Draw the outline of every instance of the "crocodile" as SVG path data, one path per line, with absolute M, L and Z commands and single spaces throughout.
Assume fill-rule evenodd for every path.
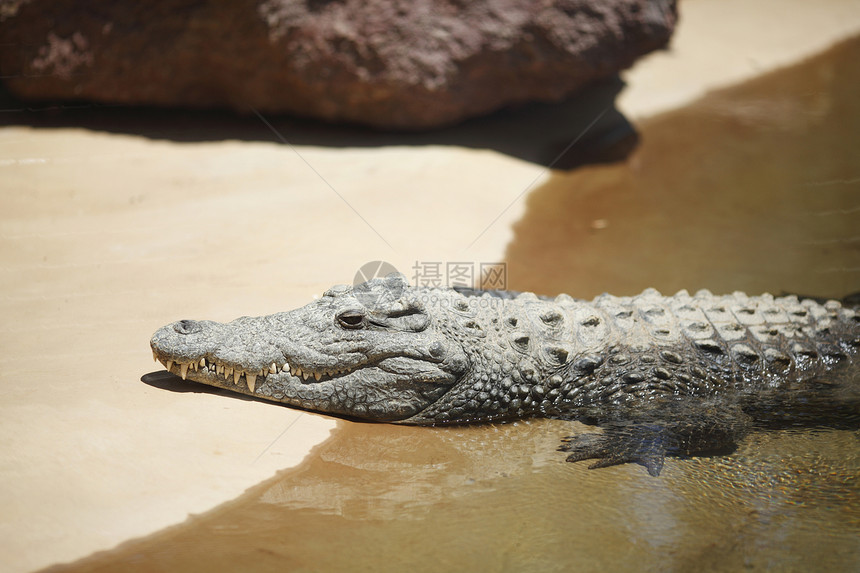
M 162 327 L 150 339 L 154 357 L 172 373 L 189 380 L 348 419 L 431 426 L 547 417 L 596 425 L 600 431 L 563 438 L 561 447 L 568 461 L 595 460 L 590 468 L 637 462 L 657 477 L 667 456 L 683 457 L 728 452 L 756 425 L 845 424 L 855 427 L 860 416 L 857 354 L 860 347 L 860 309 L 846 302 L 786 296 L 678 292 L 668 297 L 651 288 L 631 298 L 605 294 L 586 302 L 563 294 L 553 298 L 527 293 L 410 286 L 403 275 L 392 275 L 355 286 L 337 285 L 303 308 L 266 316 L 242 317 L 228 323 L 184 319 Z

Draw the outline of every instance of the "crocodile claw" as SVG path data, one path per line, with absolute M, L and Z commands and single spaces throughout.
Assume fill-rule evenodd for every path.
M 602 434 L 591 433 L 568 437 L 563 439 L 559 451 L 570 452 L 566 459 L 567 462 L 577 462 L 589 459 L 598 460 L 590 465 L 588 469 L 594 469 L 629 463 L 637 463 L 645 467 L 649 474 L 655 477 L 659 476 L 663 466 L 665 453 L 659 441 L 639 438 L 628 432 L 610 430 Z

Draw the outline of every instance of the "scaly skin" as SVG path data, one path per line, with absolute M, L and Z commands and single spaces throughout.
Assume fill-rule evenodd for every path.
M 481 422 L 537 416 L 590 421 L 603 425 L 604 434 L 570 439 L 562 449 L 570 452 L 569 461 L 598 457 L 597 466 L 636 461 L 657 475 L 664 455 L 687 455 L 731 446 L 748 429 L 748 417 L 790 416 L 795 406 L 835 401 L 831 386 L 817 383 L 848 368 L 855 379 L 855 358 L 860 340 L 860 314 L 836 301 L 820 303 L 788 297 L 734 295 L 716 296 L 704 290 L 691 297 L 684 290 L 668 298 L 651 289 L 635 297 L 601 296 L 587 303 L 562 294 L 554 299 L 522 294 L 408 287 L 403 278 L 393 276 L 356 287 L 338 286 L 303 308 L 262 317 L 244 317 L 228 323 L 180 320 L 157 331 L 150 342 L 156 359 L 184 378 L 312 410 L 369 420 L 421 425 Z M 857 414 L 855 395 L 848 393 L 847 416 Z

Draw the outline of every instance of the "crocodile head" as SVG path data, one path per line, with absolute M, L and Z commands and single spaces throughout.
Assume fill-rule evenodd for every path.
M 228 323 L 182 320 L 158 329 L 150 341 L 154 356 L 171 372 L 194 381 L 322 412 L 381 421 L 403 421 L 419 413 L 449 391 L 469 371 L 470 363 L 462 336 L 452 335 L 452 323 L 445 319 L 445 313 L 428 312 L 427 290 L 410 288 L 402 276 L 393 275 L 384 279 L 375 279 L 357 287 L 335 286 L 314 302 L 296 310 L 260 317 L 243 317 Z

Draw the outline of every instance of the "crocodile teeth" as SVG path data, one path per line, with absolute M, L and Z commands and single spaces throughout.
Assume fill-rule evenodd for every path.
M 235 370 L 233 373 L 234 384 L 238 384 L 241 376 L 241 372 L 239 370 Z
M 254 392 L 255 388 L 256 375 L 248 373 L 246 377 L 248 387 L 251 392 Z
M 205 368 L 207 364 L 206 365 L 206 360 L 205 358 L 201 358 L 199 362 L 199 366 Z
M 278 373 L 278 367 L 274 362 L 270 365 L 269 370 L 270 374 L 274 374 Z
M 158 358 L 154 350 L 153 351 L 153 358 L 155 362 L 158 362 Z
M 317 372 L 313 374 L 315 378 L 318 382 L 320 380 L 322 376 L 321 373 Z
M 168 360 L 165 365 L 168 372 L 170 371 L 173 365 L 173 361 L 172 360 Z
M 182 363 L 180 367 L 180 375 L 183 380 L 187 379 L 186 378 L 189 366 L 189 363 Z
M 309 378 L 310 374 L 306 372 L 303 372 L 302 374 L 302 378 L 303 376 L 304 380 L 307 380 Z
M 223 374 L 224 372 L 224 366 L 220 364 L 218 364 L 216 368 L 216 373 L 219 374 Z
M 301 369 L 302 368 L 296 367 L 294 372 L 293 373 L 295 376 L 300 377 L 304 374 L 303 373 Z

